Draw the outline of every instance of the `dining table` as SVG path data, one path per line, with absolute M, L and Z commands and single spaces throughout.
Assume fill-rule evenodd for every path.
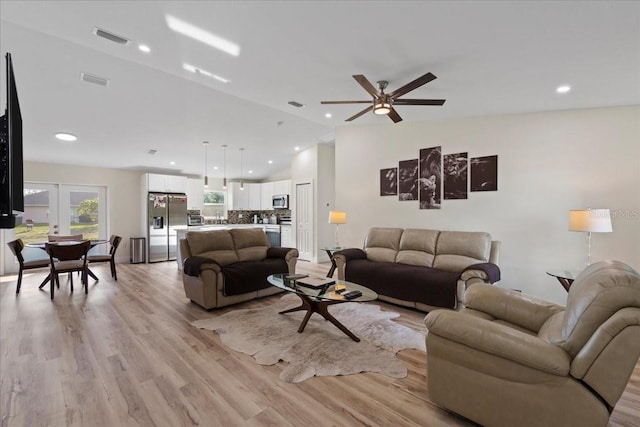
M 46 244 L 59 245 L 59 246 L 70 245 L 74 245 L 82 242 L 83 241 L 63 240 L 65 241 L 45 242 L 34 242 L 25 244 L 26 247 L 35 248 L 41 249 L 46 251 Z M 105 244 L 109 242 L 109 240 L 101 239 L 96 239 L 94 240 L 90 240 L 91 244 L 91 249 L 98 245 Z M 42 289 L 51 279 L 51 274 L 49 274 L 38 288 Z M 99 280 L 97 276 L 87 267 L 87 274 L 97 281 Z

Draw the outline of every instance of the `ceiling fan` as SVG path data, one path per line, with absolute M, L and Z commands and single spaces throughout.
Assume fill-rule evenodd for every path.
M 373 100 L 363 101 L 321 101 L 321 104 L 364 104 L 371 103 L 372 105 L 345 120 L 346 121 L 351 121 L 373 110 L 374 114 L 387 115 L 395 123 L 403 120 L 394 108 L 394 106 L 403 105 L 423 105 L 440 106 L 444 104 L 446 100 L 442 99 L 398 99 L 403 95 L 437 78 L 436 76 L 429 72 L 390 93 L 384 93 L 384 89 L 388 86 L 388 81 L 378 81 L 379 92 L 364 75 L 353 75 L 353 77 L 373 98 Z

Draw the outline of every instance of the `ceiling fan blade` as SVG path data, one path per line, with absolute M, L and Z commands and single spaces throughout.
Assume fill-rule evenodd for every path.
M 388 115 L 391 120 L 395 123 L 399 122 L 403 120 L 399 115 L 396 110 L 392 107 L 391 106 L 391 110 L 389 114 Z
M 424 75 L 401 87 L 390 93 L 389 96 L 393 98 L 399 97 L 427 83 L 437 78 L 436 76 L 429 72 Z
M 355 104 L 372 103 L 371 99 L 366 101 L 322 101 L 319 103 L 324 104 Z
M 370 106 L 356 114 L 346 119 L 345 121 L 351 121 L 355 119 L 372 110 L 373 109 L 373 105 Z
M 375 98 L 378 98 L 380 95 L 376 89 L 368 80 L 364 75 L 353 75 L 353 78 L 371 95 Z
M 398 99 L 393 101 L 394 105 L 427 105 L 440 106 L 444 104 L 446 100 L 442 99 Z

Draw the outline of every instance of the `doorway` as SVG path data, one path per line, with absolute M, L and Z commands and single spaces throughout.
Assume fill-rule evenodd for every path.
M 296 183 L 296 207 L 295 211 L 296 221 L 296 245 L 299 252 L 299 259 L 309 261 L 313 261 L 314 251 L 313 226 L 314 222 L 313 207 L 313 190 L 312 183 Z

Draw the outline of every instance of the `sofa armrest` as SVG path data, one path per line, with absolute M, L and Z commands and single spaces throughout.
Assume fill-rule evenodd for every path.
M 296 259 L 299 255 L 298 250 L 294 248 L 278 247 L 270 247 L 267 251 L 267 258 L 279 258 L 283 259 L 288 262 L 290 260 L 295 257 Z
M 464 269 L 461 274 L 460 279 L 465 282 L 470 282 L 469 285 L 478 282 L 469 280 L 471 279 L 478 279 L 485 283 L 494 283 L 500 280 L 500 269 L 496 264 L 490 263 L 477 263 L 479 264 L 474 264 Z
M 467 289 L 464 302 L 466 307 L 489 314 L 495 318 L 507 321 L 537 333 L 545 322 L 553 315 L 564 310 L 563 306 L 527 295 L 519 292 L 485 284 L 479 283 Z
M 195 277 L 199 276 L 202 270 L 211 270 L 217 273 L 221 272 L 221 265 L 214 259 L 196 256 L 190 256 L 184 260 L 184 264 L 183 268 L 184 274 Z
M 427 315 L 425 322 L 428 329 L 427 344 L 430 335 L 433 334 L 449 340 L 495 356 L 503 358 L 534 369 L 554 375 L 565 376 L 569 374 L 571 359 L 568 353 L 560 347 L 548 343 L 536 337 L 505 325 L 447 310 L 434 310 Z
M 349 260 L 362 259 L 367 259 L 366 252 L 360 249 L 356 248 L 349 249 L 344 249 L 333 253 L 332 257 L 337 269 L 338 273 L 338 280 L 345 280 L 345 270 L 346 264 Z

